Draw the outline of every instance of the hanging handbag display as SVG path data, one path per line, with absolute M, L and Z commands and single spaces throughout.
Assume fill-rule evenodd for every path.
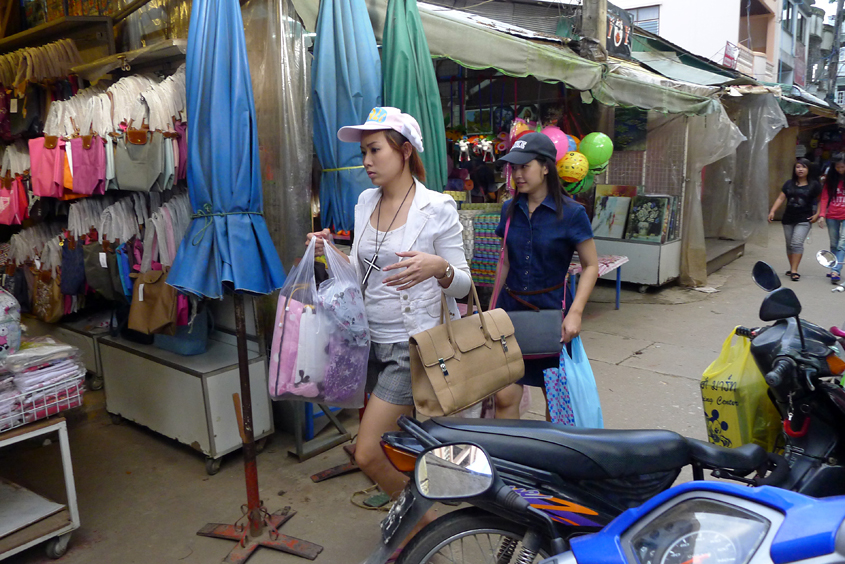
M 115 171 L 115 176 L 121 190 L 148 192 L 152 190 L 159 190 L 158 181 L 164 167 L 164 156 L 163 137 L 161 132 L 153 132 L 142 127 L 138 130 L 130 129 L 116 139 L 116 147 L 114 159 Z
M 514 327 L 506 312 L 500 309 L 483 312 L 479 305 L 479 313 L 457 320 L 452 320 L 448 310 L 445 294 L 441 293 L 441 325 L 410 337 L 410 354 L 413 397 L 417 411 L 426 416 L 445 416 L 470 407 L 523 377 L 525 369 L 521 351 L 514 334 Z M 479 302 L 474 283 L 469 297 L 467 311 L 472 313 L 474 304 Z
M 540 290 L 519 292 L 511 290 L 503 286 L 512 298 L 530 309 L 519 311 L 509 311 L 508 314 L 513 324 L 517 341 L 526 359 L 549 358 L 559 356 L 562 348 L 561 337 L 561 328 L 563 320 L 563 303 L 561 309 L 541 309 L 519 297 L 543 294 L 563 288 L 565 297 L 568 273 L 563 282 L 558 285 Z M 497 274 L 490 307 L 494 308 L 500 290 L 504 281 L 500 280 L 504 254 L 507 250 L 506 243 L 511 218 L 507 219 L 497 270 Z
M 83 246 L 83 250 L 85 277 L 88 284 L 91 288 L 108 300 L 114 300 L 115 298 L 112 281 L 108 266 L 108 256 L 107 252 L 100 243 L 95 242 Z
M 76 295 L 84 293 L 85 283 L 85 270 L 83 244 L 71 237 L 64 240 L 62 247 L 62 254 L 60 287 L 63 294 L 68 295 Z

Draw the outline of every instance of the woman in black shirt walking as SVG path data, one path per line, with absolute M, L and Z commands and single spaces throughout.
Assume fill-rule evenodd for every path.
M 811 224 L 818 220 L 818 214 L 816 206 L 821 193 L 821 185 L 816 179 L 810 177 L 810 162 L 805 159 L 798 159 L 795 164 L 792 179 L 787 181 L 783 186 L 782 191 L 772 207 L 768 216 L 768 222 L 773 221 L 776 210 L 786 201 L 787 206 L 782 218 L 782 222 L 786 241 L 786 248 L 790 269 L 786 273 L 794 281 L 800 280 L 798 268 L 802 258 L 804 249 L 804 242 L 809 232 Z

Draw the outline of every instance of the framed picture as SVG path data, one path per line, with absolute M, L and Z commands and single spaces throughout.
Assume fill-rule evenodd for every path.
M 595 195 L 597 199 L 601 196 L 608 196 L 633 198 L 637 197 L 642 191 L 639 186 L 613 185 L 604 185 L 600 184 L 596 186 Z
M 638 241 L 659 243 L 663 242 L 670 201 L 669 197 L 638 196 L 632 201 L 625 238 Z
M 466 129 L 468 134 L 488 133 L 492 133 L 493 127 L 491 120 L 491 113 L 490 109 L 480 109 L 476 110 L 465 110 L 466 122 Z
M 592 223 L 593 235 L 597 237 L 604 237 L 618 239 L 622 239 L 625 234 L 625 229 L 630 207 L 631 197 L 601 196 L 597 195 L 595 204 L 594 215 Z

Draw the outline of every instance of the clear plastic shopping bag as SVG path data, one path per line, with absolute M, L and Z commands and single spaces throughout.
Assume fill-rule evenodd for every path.
M 339 252 L 329 245 L 325 246 L 328 279 L 318 285 L 315 279 L 314 261 L 316 241 L 312 240 L 299 264 L 289 275 L 279 295 L 271 351 L 269 382 L 269 392 L 273 399 L 298 400 L 349 408 L 361 408 L 364 402 L 370 341 L 362 291 L 354 268 Z

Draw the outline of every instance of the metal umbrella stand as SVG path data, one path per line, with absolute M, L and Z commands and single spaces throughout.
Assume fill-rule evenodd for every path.
M 209 523 L 196 534 L 202 536 L 232 540 L 238 543 L 223 561 L 225 563 L 243 563 L 261 546 L 314 560 L 324 547 L 319 545 L 282 534 L 277 530 L 297 513 L 288 506 L 278 512 L 271 514 L 266 510 L 259 496 L 258 479 L 252 413 L 251 390 L 249 375 L 244 300 L 243 294 L 234 293 L 234 303 L 240 382 L 240 406 L 235 405 L 242 434 L 244 463 L 247 497 L 247 504 L 242 507 L 243 517 L 234 524 Z
M 200 535 L 237 541 L 237 545 L 222 562 L 245 562 L 261 545 L 314 560 L 321 551 L 321 546 L 280 534 L 278 529 L 295 514 L 288 508 L 270 515 L 259 498 L 243 294 L 265 295 L 281 287 L 285 278 L 283 268 L 264 219 L 256 114 L 240 6 L 237 0 L 193 0 L 186 57 L 187 107 L 190 133 L 187 137 L 188 186 L 193 212 L 191 224 L 182 242 L 167 281 L 183 293 L 220 300 L 225 289 L 234 292 L 234 301 L 240 381 L 241 416 L 247 502 L 242 508 L 243 516 L 234 524 L 208 524 L 199 531 Z

